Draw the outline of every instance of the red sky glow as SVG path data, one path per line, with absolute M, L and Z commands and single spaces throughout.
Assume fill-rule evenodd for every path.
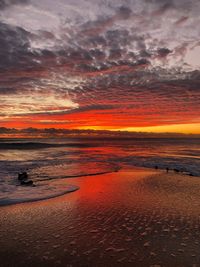
M 11 128 L 38 128 L 112 130 L 154 132 L 200 133 L 200 61 L 199 57 L 200 45 L 199 17 L 200 5 L 198 0 L 183 1 L 171 0 L 125 0 L 88 1 L 82 0 L 43 0 L 29 0 L 7 1 L 3 0 L 0 5 L 0 54 L 1 58 L 0 67 L 0 127 Z

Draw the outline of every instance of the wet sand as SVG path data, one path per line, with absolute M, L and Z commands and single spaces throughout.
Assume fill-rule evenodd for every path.
M 0 212 L 0 267 L 11 266 L 35 266 L 116 266 L 200 266 L 200 178 L 160 171 L 135 168 L 131 170 L 122 170 L 115 173 L 71 179 L 66 179 L 66 184 L 72 184 L 81 187 L 78 191 L 63 196 L 48 200 L 1 207 Z

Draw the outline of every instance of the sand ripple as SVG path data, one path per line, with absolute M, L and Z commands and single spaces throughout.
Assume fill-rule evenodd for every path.
M 0 212 L 0 221 L 1 225 L 0 234 L 0 254 L 5 266 L 29 266 L 153 266 L 200 266 L 200 257 L 199 253 L 200 247 L 200 197 L 199 193 L 200 183 L 199 178 L 161 173 L 154 174 L 140 169 L 136 170 L 103 175 L 100 180 L 98 176 L 87 177 L 83 179 L 72 179 L 75 185 L 80 186 L 80 190 L 68 195 L 42 202 L 5 207 Z

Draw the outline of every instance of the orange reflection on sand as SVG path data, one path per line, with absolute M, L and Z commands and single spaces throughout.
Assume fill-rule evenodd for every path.
M 125 192 L 124 188 L 130 183 L 130 186 L 133 185 L 148 175 L 154 174 L 156 171 L 151 171 L 144 169 L 139 168 L 135 168 L 136 171 L 130 170 L 115 172 L 101 175 L 85 177 L 80 178 L 76 179 L 68 179 L 68 183 L 69 182 L 80 187 L 80 189 L 72 194 L 63 196 L 65 199 L 76 200 L 76 202 L 83 201 L 88 205 L 88 209 L 89 208 L 99 204 L 98 203 L 102 204 L 106 207 L 113 205 L 121 204 L 126 206 L 131 207 L 135 204 L 136 198 L 134 193 L 136 191 L 133 187 L 133 194 L 130 198 L 130 192 L 125 194 L 121 192 Z M 141 200 L 141 194 L 140 197 Z

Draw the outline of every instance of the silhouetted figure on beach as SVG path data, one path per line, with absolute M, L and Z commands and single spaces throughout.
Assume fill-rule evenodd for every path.
M 167 166 L 166 170 L 167 174 L 169 172 L 169 168 Z
M 158 168 L 157 164 L 155 167 L 156 171 Z

